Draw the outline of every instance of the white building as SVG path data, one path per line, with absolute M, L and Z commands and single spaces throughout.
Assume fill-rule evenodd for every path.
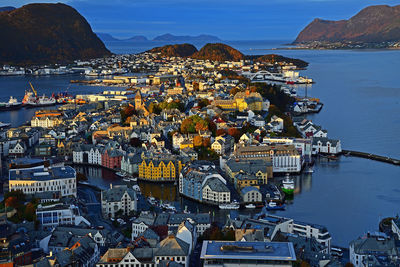
M 104 218 L 115 218 L 119 210 L 122 213 L 120 214 L 126 216 L 134 214 L 133 212 L 137 211 L 137 200 L 136 193 L 133 189 L 129 188 L 125 185 L 112 186 L 111 183 L 111 188 L 105 191 L 102 191 L 101 196 L 102 213 Z
M 52 228 L 58 225 L 79 225 L 82 223 L 90 227 L 90 222 L 88 221 L 82 216 L 80 214 L 78 207 L 74 205 L 58 204 L 54 204 L 52 205 L 47 205 L 45 206 L 39 205 L 36 212 L 37 219 L 44 228 Z
M 324 137 L 313 137 L 312 146 L 312 152 L 314 155 L 319 153 L 328 154 L 338 154 L 342 152 L 341 144 L 340 140 L 329 139 Z
M 154 214 L 153 214 L 148 211 L 142 211 L 139 217 L 132 222 L 132 241 L 133 241 L 140 235 L 145 231 L 149 228 L 148 227 L 154 224 L 155 218 Z
M 41 192 L 55 191 L 59 191 L 62 196 L 77 196 L 76 177 L 76 172 L 71 166 L 59 167 L 48 167 L 41 166 L 22 169 L 10 169 L 9 174 L 9 191 L 20 190 L 25 194 L 33 194 Z
M 88 152 L 88 163 L 90 164 L 97 165 L 101 165 L 102 163 L 102 149 L 101 147 L 93 146 Z M 84 155 L 79 155 L 79 157 L 83 156 Z M 83 161 L 83 158 L 82 159 Z

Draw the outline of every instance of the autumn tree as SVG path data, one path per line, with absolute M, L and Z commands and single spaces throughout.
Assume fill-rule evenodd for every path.
M 239 140 L 241 136 L 241 132 L 238 128 L 232 127 L 228 129 L 227 133 L 235 139 L 235 142 L 239 142 L 237 141 Z
M 207 121 L 203 120 L 201 120 L 197 122 L 195 128 L 197 132 L 200 131 L 204 131 L 208 130 L 208 125 Z
M 36 218 L 36 211 L 35 207 L 33 203 L 28 203 L 26 206 L 24 213 L 24 218 L 29 221 L 34 221 Z
M 203 138 L 199 135 L 196 135 L 193 139 L 193 143 L 194 147 L 198 147 L 202 146 L 203 142 Z
M 19 201 L 16 196 L 12 196 L 8 197 L 5 201 L 6 208 L 7 207 L 11 207 L 17 209 L 20 205 Z
M 203 138 L 203 145 L 202 143 L 203 147 L 210 147 L 211 146 L 211 142 L 210 138 Z
M 227 133 L 226 130 L 221 128 L 222 129 L 217 129 L 216 132 L 216 136 L 221 136 L 226 134 Z

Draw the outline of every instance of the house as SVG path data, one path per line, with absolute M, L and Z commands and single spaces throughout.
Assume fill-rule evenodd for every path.
M 398 249 L 396 245 L 396 241 L 383 233 L 367 233 L 366 235 L 350 242 L 349 248 L 350 258 L 350 262 L 356 267 L 381 266 L 398 266 L 399 253 Z
M 173 261 L 180 264 L 185 267 L 189 267 L 190 245 L 181 239 L 173 235 L 169 235 L 168 237 L 161 241 L 159 245 L 159 249 L 155 253 L 155 263 L 158 264 L 163 261 L 168 260 Z
M 124 155 L 122 158 L 121 163 L 121 171 L 132 175 L 133 174 L 138 174 L 139 170 L 139 165 L 142 161 L 141 157 L 139 154 L 135 153 L 135 154 Z
M 142 211 L 138 218 L 134 219 L 132 223 L 132 241 L 136 239 L 139 236 L 145 231 L 149 228 L 149 226 L 153 225 L 155 220 L 155 216 L 154 214 L 149 212 L 150 211 Z
M 129 188 L 125 185 L 112 186 L 112 183 L 109 190 L 102 191 L 101 196 L 101 201 L 102 211 L 103 217 L 108 218 L 114 218 L 118 216 L 118 212 L 122 216 L 128 216 L 132 214 L 137 211 L 137 200 L 136 193 L 133 189 Z
M 104 149 L 103 153 L 101 156 L 101 164 L 104 168 L 105 167 L 112 169 L 120 169 L 121 167 L 121 162 L 123 155 L 123 153 L 119 150 L 111 147 L 111 148 Z
M 154 253 L 152 248 L 137 248 L 133 249 L 127 248 L 108 248 L 107 252 L 103 255 L 99 261 L 97 262 L 96 267 L 135 267 L 140 266 L 155 267 L 154 258 Z
M 8 153 L 9 156 L 22 157 L 25 155 L 26 149 L 25 143 L 21 142 L 18 142 L 14 144 L 10 144 L 9 148 Z
M 92 146 L 88 152 L 88 164 L 98 165 L 102 165 L 102 151 L 103 147 L 97 146 Z
M 312 154 L 315 155 L 320 153 L 325 154 L 340 154 L 342 151 L 341 144 L 340 140 L 329 139 L 325 137 L 313 137 L 312 142 Z
M 271 118 L 269 123 L 268 124 L 269 128 L 270 126 L 272 130 L 274 132 L 282 132 L 284 128 L 284 123 L 283 119 L 275 115 L 274 114 Z
M 262 195 L 258 188 L 257 188 L 253 186 L 248 186 L 246 187 L 245 187 L 240 191 L 242 198 L 245 203 L 257 203 L 262 202 Z
M 151 158 L 147 158 L 142 160 L 141 164 L 139 164 L 139 179 L 154 181 L 173 181 L 177 179 L 182 168 L 182 162 L 175 157 L 171 155 L 166 154 L 164 155 L 160 155 L 157 157 Z

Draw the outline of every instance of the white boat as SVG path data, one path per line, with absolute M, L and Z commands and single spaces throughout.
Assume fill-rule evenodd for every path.
M 135 177 L 129 177 L 129 180 L 132 182 L 137 182 L 137 178 Z
M 130 182 L 130 179 L 128 178 L 123 178 L 123 181 L 126 182 Z
M 169 211 L 177 212 L 175 211 L 177 211 L 175 207 L 167 203 L 165 203 L 161 205 L 161 207 Z
M 313 173 L 313 168 L 311 167 L 307 167 L 309 168 L 306 168 L 304 172 L 307 173 Z
M 137 185 L 133 185 L 132 188 L 134 190 L 137 192 L 141 192 L 140 189 L 141 188 Z
M 148 202 L 152 205 L 157 205 L 157 202 L 155 198 L 153 197 L 148 197 Z
M 238 209 L 240 208 L 240 204 L 236 201 L 233 201 L 235 202 L 224 204 L 220 204 L 219 207 L 221 209 Z
M 290 195 L 294 193 L 295 186 L 294 184 L 294 180 L 292 179 L 287 175 L 285 179 L 282 182 L 282 186 L 281 188 L 284 193 L 288 195 Z
M 253 204 L 249 204 L 244 206 L 248 209 L 253 209 L 257 207 Z
M 115 174 L 120 177 L 125 177 L 123 173 L 121 172 L 116 172 Z

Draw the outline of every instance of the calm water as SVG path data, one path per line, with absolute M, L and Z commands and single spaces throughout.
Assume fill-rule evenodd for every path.
M 308 117 L 327 129 L 329 137 L 341 139 L 343 148 L 357 150 L 400 158 L 400 87 L 398 83 L 400 55 L 400 51 L 328 51 L 270 50 L 285 42 L 240 41 L 227 43 L 247 54 L 262 54 L 275 53 L 307 60 L 311 65 L 302 74 L 313 78 L 317 83 L 307 88 L 308 95 L 320 98 L 325 105 L 321 113 Z M 343 156 L 338 162 L 317 162 L 313 174 L 296 177 L 296 195 L 285 211 L 276 213 L 299 220 L 326 225 L 333 236 L 333 244 L 347 246 L 349 242 L 367 231 L 377 230 L 379 219 L 386 216 L 393 216 L 399 213 L 400 197 L 400 168 L 395 166 L 369 160 Z M 69 93 L 101 91 L 105 88 L 73 86 L 69 87 L 69 80 L 77 78 L 68 76 L 40 77 L 33 80 L 40 93 L 51 93 L 54 89 L 64 91 L 68 88 Z M 176 201 L 177 205 L 186 206 L 193 211 L 209 211 L 211 208 L 178 199 L 175 188 L 171 185 L 158 185 L 141 183 L 142 192 L 171 201 Z M 27 86 L 27 81 L 33 79 L 25 77 L 0 78 L 0 98 L 6 100 L 12 91 L 14 96 L 22 96 Z M 120 179 L 101 169 L 92 168 L 87 170 L 90 182 L 104 188 L 109 187 L 109 183 L 120 183 Z M 115 53 L 141 52 L 151 48 L 147 45 L 141 44 L 134 45 L 125 43 L 108 46 Z M 18 123 L 28 120 L 32 114 L 23 110 L 15 114 L 8 112 L 0 112 L 0 121 Z M 221 220 L 228 212 L 219 212 L 214 215 Z M 299 93 L 304 95 L 304 88 L 299 87 Z

